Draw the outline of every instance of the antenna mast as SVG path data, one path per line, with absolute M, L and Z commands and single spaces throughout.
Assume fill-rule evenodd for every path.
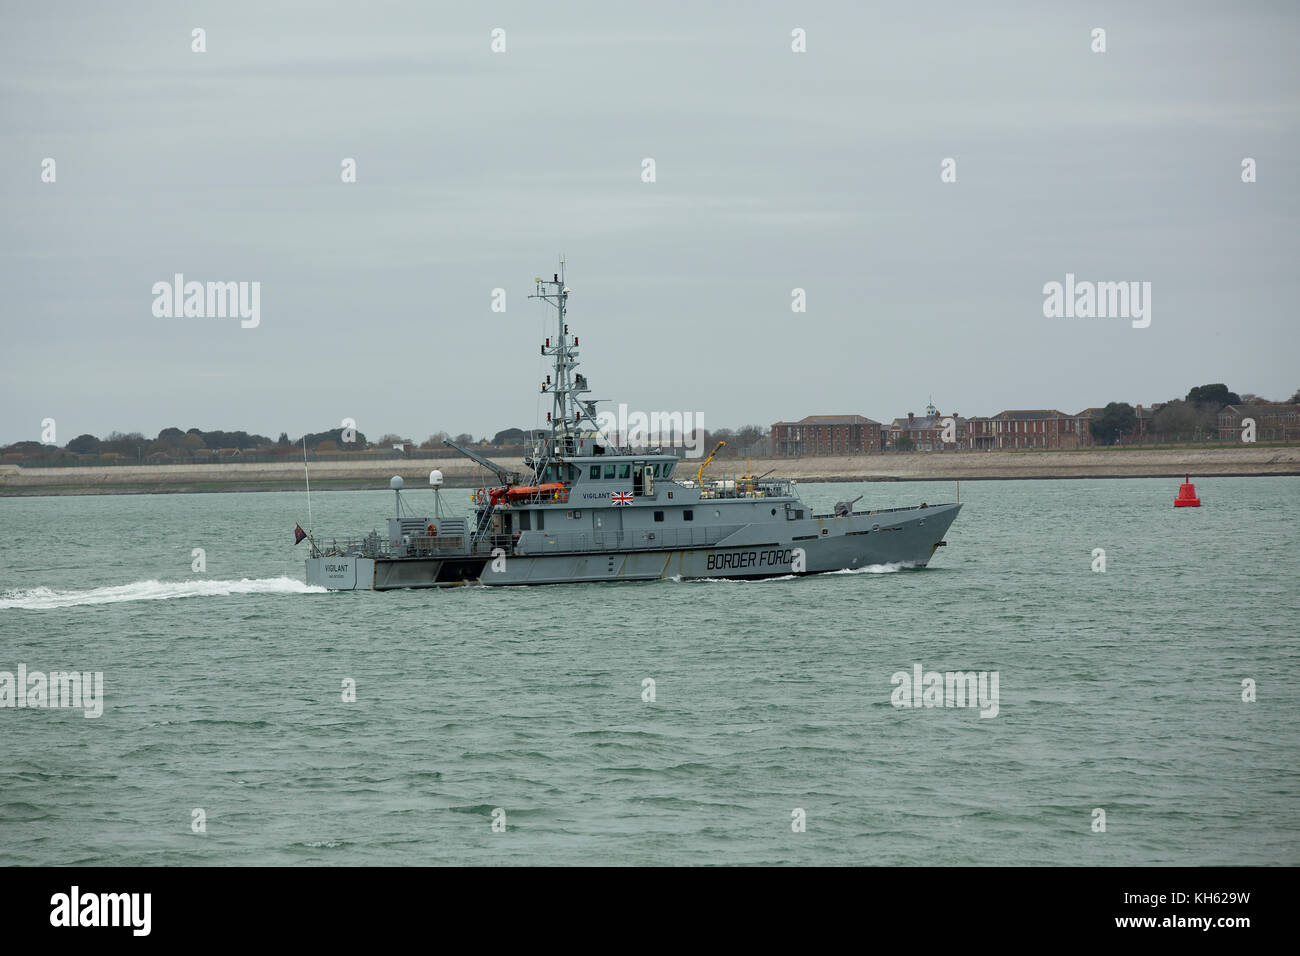
M 578 337 L 569 335 L 567 324 L 567 301 L 570 291 L 565 282 L 563 257 L 560 257 L 558 271 L 551 280 L 535 277 L 536 292 L 528 297 L 545 300 L 556 309 L 557 333 L 555 339 L 547 338 L 541 348 L 542 354 L 554 356 L 554 373 L 541 384 L 541 392 L 552 396 L 552 410 L 548 415 L 551 434 L 537 463 L 538 471 L 550 459 L 581 453 L 583 442 L 580 431 L 585 406 L 588 418 L 594 427 L 593 402 L 583 402 L 580 396 L 589 392 L 585 377 L 577 373 Z

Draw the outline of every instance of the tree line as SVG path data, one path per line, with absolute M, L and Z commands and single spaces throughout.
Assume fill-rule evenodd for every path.
M 0 447 L 5 457 L 55 459 L 67 456 L 91 456 L 142 461 L 188 459 L 232 452 L 286 457 L 306 446 L 309 452 L 324 454 L 393 449 L 443 450 L 443 439 L 451 438 L 456 444 L 486 446 L 522 452 L 546 429 L 507 428 L 476 440 L 468 433 L 435 432 L 419 443 L 390 431 L 371 442 L 361 430 L 339 427 L 292 438 L 284 431 L 275 439 L 241 430 L 237 431 L 167 428 L 151 439 L 139 432 L 111 432 L 102 439 L 92 434 L 80 434 L 61 447 L 30 440 Z M 1152 417 L 1147 432 L 1173 440 L 1201 440 L 1218 435 L 1217 415 L 1227 405 L 1272 404 L 1253 394 L 1238 395 L 1221 382 L 1193 387 L 1185 398 L 1173 400 L 1160 407 Z M 752 424 L 733 429 L 704 430 L 703 440 L 706 453 L 720 442 L 727 443 L 719 454 L 728 457 L 767 454 L 768 427 Z M 1131 404 L 1111 401 L 1090 424 L 1094 442 L 1111 446 L 1137 430 L 1137 411 Z M 1285 404 L 1300 404 L 1300 388 L 1297 392 Z
M 1219 437 L 1218 417 L 1222 409 L 1230 405 L 1274 404 L 1252 394 L 1239 395 L 1229 390 L 1223 382 L 1192 387 L 1185 397 L 1165 403 L 1152 415 L 1147 432 L 1168 440 L 1202 440 Z M 1101 414 L 1089 424 L 1093 440 L 1100 445 L 1114 445 L 1138 429 L 1137 409 L 1125 402 L 1111 402 L 1106 405 Z M 1300 404 L 1300 388 L 1295 394 L 1283 404 Z

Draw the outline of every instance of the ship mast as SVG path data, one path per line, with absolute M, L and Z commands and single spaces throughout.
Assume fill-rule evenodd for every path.
M 556 336 L 545 340 L 541 347 L 542 354 L 554 356 L 554 371 L 540 387 L 541 392 L 552 396 L 552 410 L 548 415 L 551 434 L 534 466 L 538 474 L 549 460 L 592 452 L 587 443 L 594 443 L 595 435 L 589 432 L 585 438 L 581 432 L 584 415 L 595 429 L 595 401 L 584 401 L 580 396 L 590 392 L 584 375 L 577 374 L 578 338 L 570 335 L 567 324 L 567 299 L 570 293 L 564 278 L 564 261 L 561 257 L 558 271 L 551 280 L 535 277 L 536 292 L 528 297 L 544 300 L 556 309 Z

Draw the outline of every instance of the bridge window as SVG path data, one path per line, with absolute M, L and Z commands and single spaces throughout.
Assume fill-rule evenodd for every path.
M 601 465 L 591 465 L 589 475 L 590 479 L 596 480 L 600 479 L 601 473 Z
M 665 478 L 670 477 L 674 469 L 675 462 L 664 463 L 663 470 L 663 475 Z
M 522 531 L 530 530 L 530 512 L 526 511 L 521 511 L 519 514 L 519 529 Z
M 685 509 L 683 512 L 683 521 L 693 521 L 693 509 Z
M 611 463 L 604 464 L 604 479 L 609 480 L 615 478 L 615 465 Z
M 664 522 L 664 511 L 654 511 L 654 521 L 659 522 Z
M 628 479 L 630 476 L 630 464 L 624 463 L 619 465 L 618 478 L 624 480 Z

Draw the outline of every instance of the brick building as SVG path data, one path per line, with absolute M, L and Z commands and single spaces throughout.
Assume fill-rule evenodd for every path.
M 1219 412 L 1218 419 L 1219 436 L 1221 440 L 1240 440 L 1243 433 L 1243 420 L 1254 419 L 1256 441 L 1277 441 L 1300 440 L 1300 405 L 1288 404 L 1270 404 L 1266 405 L 1227 405 Z
M 1167 403 L 1155 403 L 1149 406 L 1139 404 L 1134 406 L 1135 418 L 1135 426 L 1133 432 L 1119 437 L 1118 445 L 1135 444 L 1150 441 L 1155 437 L 1152 425 L 1155 415 Z M 1087 418 L 1089 425 L 1085 429 L 1086 445 L 1093 445 L 1090 426 L 1091 420 L 1100 418 L 1104 412 L 1104 407 L 1090 407 L 1080 412 L 1078 417 Z
M 882 450 L 881 422 L 859 415 L 811 415 L 797 422 L 779 422 L 771 425 L 771 453 L 777 457 L 794 457 L 808 455 L 844 455 L 865 453 Z
M 926 410 L 926 415 L 918 418 L 914 413 L 909 412 L 906 418 L 895 418 L 887 428 L 886 440 L 888 448 L 897 448 L 903 438 L 910 440 L 912 451 L 932 451 L 965 448 L 967 439 L 967 420 L 956 414 L 947 417 L 931 404 Z M 944 418 L 952 418 L 954 423 L 953 442 L 943 442 Z
M 1087 447 L 1092 444 L 1089 409 L 1072 416 L 1054 409 L 1033 410 L 1005 410 L 992 417 L 972 419 L 966 424 L 967 447 L 984 450 L 1025 448 L 1064 449 Z
M 996 447 L 994 433 L 993 418 L 985 416 L 976 416 L 966 420 L 965 437 L 965 447 L 974 450 L 988 450 Z

